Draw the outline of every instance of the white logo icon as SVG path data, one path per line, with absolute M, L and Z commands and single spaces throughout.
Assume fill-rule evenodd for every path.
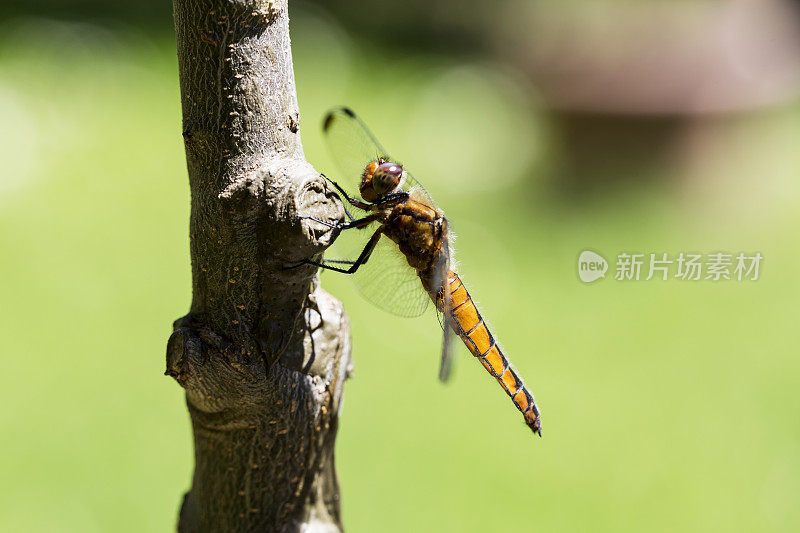
M 580 280 L 586 283 L 590 283 L 604 277 L 608 269 L 608 262 L 601 256 L 593 251 L 586 250 L 581 253 L 578 260 L 578 273 Z

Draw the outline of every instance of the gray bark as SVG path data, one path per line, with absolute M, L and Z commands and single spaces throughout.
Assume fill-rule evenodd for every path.
M 194 295 L 189 314 L 177 320 L 167 348 L 167 372 L 184 388 L 194 433 L 195 467 L 191 488 L 184 498 L 178 525 L 179 532 L 341 531 L 338 491 L 333 454 L 342 389 L 350 367 L 349 326 L 341 304 L 320 288 L 315 268 L 283 269 L 298 260 L 319 255 L 331 241 L 331 233 L 311 229 L 300 216 L 313 216 L 341 221 L 344 209 L 329 186 L 304 159 L 299 133 L 299 116 L 291 57 L 286 0 L 174 0 L 185 147 L 191 192 L 190 244 Z

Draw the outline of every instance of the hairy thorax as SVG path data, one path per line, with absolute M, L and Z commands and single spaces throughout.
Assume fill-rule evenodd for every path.
M 410 266 L 420 272 L 428 270 L 432 265 L 446 235 L 447 226 L 445 218 L 441 212 L 418 200 L 410 199 L 394 207 L 387 213 L 384 225 L 384 232 L 393 241 L 398 244 L 400 250 L 406 258 Z

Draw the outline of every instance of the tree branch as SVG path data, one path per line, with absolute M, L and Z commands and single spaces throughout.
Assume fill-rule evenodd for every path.
M 167 372 L 184 387 L 194 432 L 195 468 L 191 490 L 185 496 L 177 528 L 181 532 L 298 531 L 339 531 L 341 527 L 333 451 L 343 384 L 350 366 L 349 326 L 341 304 L 319 288 L 315 268 L 284 269 L 285 265 L 320 254 L 331 241 L 331 232 L 310 228 L 300 215 L 341 221 L 345 215 L 336 195 L 304 159 L 299 133 L 299 116 L 292 64 L 286 0 L 174 0 L 185 146 L 191 191 L 190 243 L 194 294 L 189 315 L 177 320 L 167 348 Z

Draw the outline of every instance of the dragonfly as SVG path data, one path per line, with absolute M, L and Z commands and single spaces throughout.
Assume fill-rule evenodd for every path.
M 439 380 L 446 381 L 450 374 L 452 355 L 451 341 L 457 336 L 469 351 L 497 381 L 521 413 L 527 426 L 541 437 L 540 412 L 531 393 L 507 359 L 455 269 L 452 238 L 447 219 L 418 180 L 386 152 L 361 119 L 350 108 L 342 107 L 328 112 L 323 123 L 324 135 L 332 156 L 343 175 L 359 192 L 360 198 L 351 195 L 335 181 L 323 175 L 336 189 L 350 207 L 345 206 L 346 222 L 333 222 L 319 218 L 305 217 L 334 230 L 335 240 L 346 231 L 359 231 L 369 236 L 356 259 L 305 259 L 300 263 L 351 275 L 360 294 L 378 307 L 399 316 L 412 317 L 422 315 L 431 301 L 437 310 L 444 334 L 439 369 Z

